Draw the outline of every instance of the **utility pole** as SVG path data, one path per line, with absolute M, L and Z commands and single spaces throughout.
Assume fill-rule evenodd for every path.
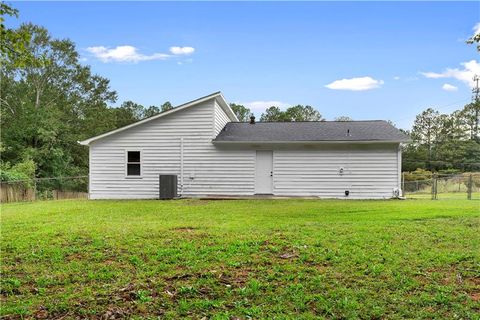
M 480 98 L 480 91 L 479 84 L 480 78 L 478 75 L 474 75 L 473 79 L 474 83 L 474 86 L 472 90 L 472 99 L 474 103 L 479 102 Z

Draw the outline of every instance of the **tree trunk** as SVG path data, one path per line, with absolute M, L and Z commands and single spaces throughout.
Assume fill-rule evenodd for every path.
M 39 88 L 37 88 L 36 93 L 35 108 L 36 109 L 38 109 L 40 104 L 40 93 L 41 93 Z

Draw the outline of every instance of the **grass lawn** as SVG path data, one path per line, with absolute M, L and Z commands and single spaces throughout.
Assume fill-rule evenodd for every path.
M 439 201 L 422 200 L 400 201 L 268 200 L 205 201 L 193 200 L 165 201 L 98 201 L 72 200 L 9 204 L 1 206 L 1 316 L 14 318 L 23 315 L 47 318 L 61 317 L 74 318 L 116 317 L 177 319 L 182 317 L 223 319 L 236 318 L 299 318 L 398 319 L 402 318 L 447 319 L 478 319 L 480 312 L 480 202 L 463 200 Z

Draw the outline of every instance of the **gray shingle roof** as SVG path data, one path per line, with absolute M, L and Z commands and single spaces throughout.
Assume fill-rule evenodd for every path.
M 409 137 L 387 122 L 380 120 L 374 120 L 372 121 L 348 121 L 344 122 L 334 121 L 308 122 L 258 122 L 254 124 L 247 123 L 233 122 L 227 123 L 223 129 L 214 140 L 214 142 L 296 142 L 306 141 L 310 142 L 317 141 L 378 141 L 376 142 L 387 141 L 404 142 L 409 141 Z

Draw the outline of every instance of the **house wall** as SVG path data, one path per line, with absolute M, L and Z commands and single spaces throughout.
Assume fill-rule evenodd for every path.
M 93 142 L 90 146 L 90 199 L 154 199 L 159 197 L 159 174 L 178 174 L 178 193 L 184 196 L 225 195 L 253 195 L 255 191 L 255 164 L 256 150 L 273 150 L 273 194 L 280 196 L 315 196 L 327 198 L 344 198 L 345 189 L 350 191 L 350 198 L 391 198 L 394 188 L 400 187 L 400 176 L 401 156 L 397 144 L 373 144 L 273 145 L 214 145 L 212 140 L 230 119 L 219 105 L 212 99 Z M 140 150 L 142 159 L 142 178 L 126 177 L 126 150 Z M 342 175 L 338 172 L 341 167 L 345 168 Z
M 211 141 L 215 132 L 221 130 L 228 119 L 214 99 L 176 112 L 93 142 L 90 146 L 90 199 L 139 199 L 158 198 L 159 174 L 178 174 L 178 192 L 184 196 L 222 194 L 241 195 L 253 194 L 254 164 L 254 151 L 246 150 L 219 150 Z M 142 159 L 142 178 L 125 177 L 126 150 L 140 150 Z
M 357 145 L 326 145 L 314 147 L 300 147 L 296 149 L 274 150 L 274 169 L 273 182 L 275 195 L 319 196 L 325 198 L 345 198 L 345 189 L 350 192 L 348 198 L 392 198 L 394 188 L 399 188 L 400 182 L 398 171 L 399 159 L 398 144 L 361 144 Z M 343 168 L 343 173 L 340 173 L 340 168 Z

